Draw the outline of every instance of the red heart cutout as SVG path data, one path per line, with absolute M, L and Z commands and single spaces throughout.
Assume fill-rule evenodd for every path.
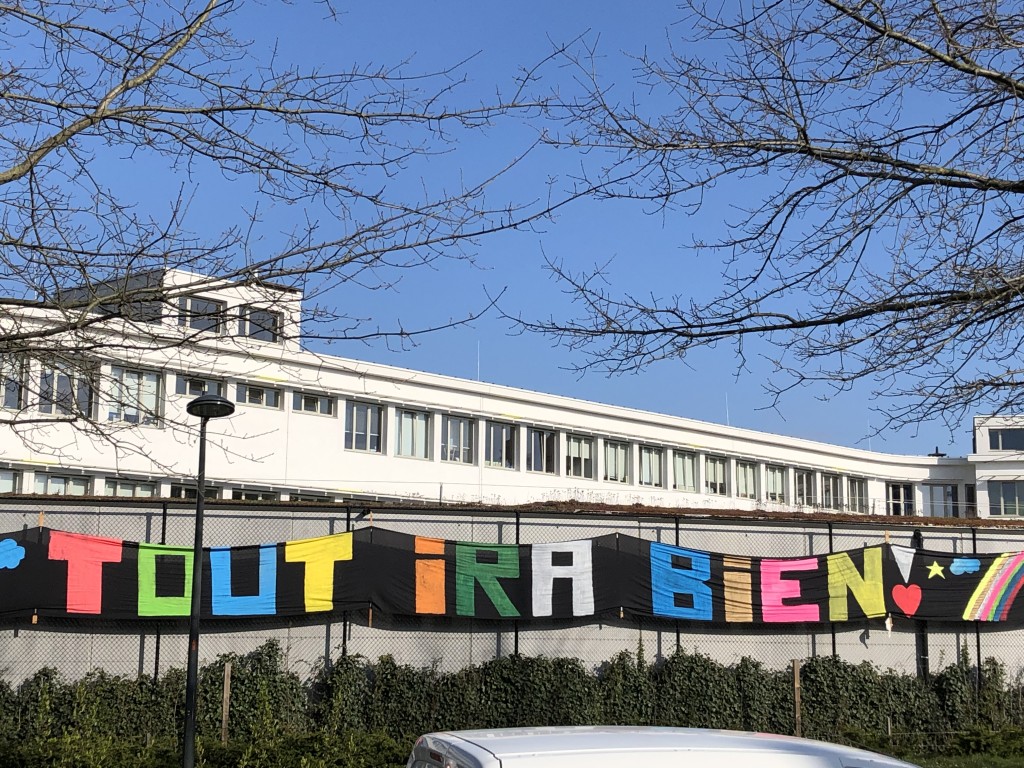
M 907 586 L 899 585 L 895 585 L 892 590 L 892 596 L 895 603 L 905 615 L 912 616 L 916 613 L 920 605 L 922 597 L 922 591 L 920 585 L 912 584 Z

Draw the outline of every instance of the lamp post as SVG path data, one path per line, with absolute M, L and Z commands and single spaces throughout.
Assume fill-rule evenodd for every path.
M 220 395 L 206 393 L 189 402 L 185 409 L 190 415 L 200 418 L 199 450 L 191 593 L 191 605 L 189 617 L 189 639 L 187 665 L 185 705 L 185 719 L 182 764 L 183 768 L 194 768 L 198 669 L 198 652 L 202 579 L 203 525 L 205 494 L 205 463 L 207 422 L 212 418 L 230 416 L 235 410 L 234 404 Z

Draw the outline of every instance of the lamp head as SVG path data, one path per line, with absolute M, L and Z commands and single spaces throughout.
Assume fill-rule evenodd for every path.
M 210 393 L 206 393 L 187 403 L 186 410 L 190 415 L 204 419 L 218 418 L 231 415 L 235 409 L 235 405 L 222 396 Z

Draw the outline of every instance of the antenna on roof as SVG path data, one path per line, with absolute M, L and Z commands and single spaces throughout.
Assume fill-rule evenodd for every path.
M 933 453 L 928 454 L 928 456 L 933 457 L 946 457 L 947 454 L 939 451 L 938 446 L 936 446 Z

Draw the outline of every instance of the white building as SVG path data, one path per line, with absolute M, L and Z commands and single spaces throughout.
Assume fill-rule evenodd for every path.
M 302 296 L 294 291 L 261 283 L 224 284 L 179 270 L 139 276 L 136 284 L 150 287 L 159 301 L 136 303 L 136 320 L 107 322 L 98 333 L 105 342 L 72 365 L 33 358 L 7 368 L 3 406 L 12 423 L 0 439 L 2 492 L 82 495 L 183 496 L 194 494 L 196 420 L 185 414 L 186 403 L 203 392 L 218 392 L 238 404 L 234 416 L 210 422 L 207 479 L 219 498 L 333 501 L 361 497 L 507 505 L 551 501 L 700 509 L 831 510 L 871 514 L 958 516 L 1017 515 L 1024 511 L 1024 418 L 980 416 L 974 420 L 975 452 L 964 458 L 889 455 L 320 354 L 301 348 L 298 332 Z M 47 328 L 68 310 L 26 305 L 19 326 Z M 78 409 L 102 431 L 62 422 Z

